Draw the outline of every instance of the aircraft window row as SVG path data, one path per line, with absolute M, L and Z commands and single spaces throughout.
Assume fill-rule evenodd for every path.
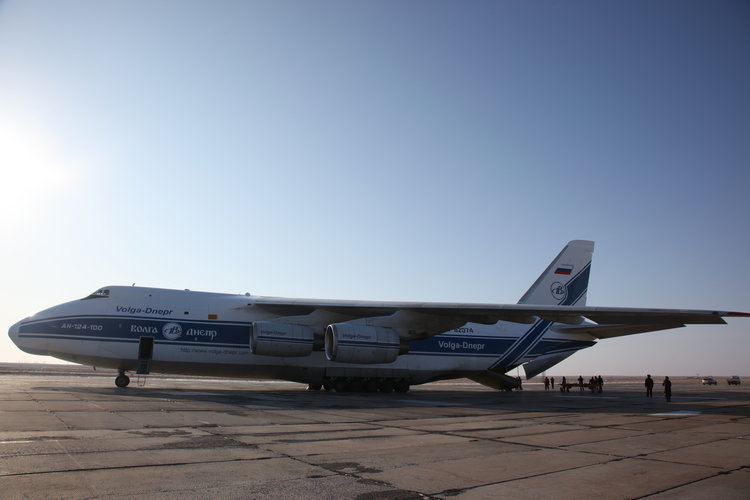
M 110 293 L 110 289 L 99 289 L 83 299 L 81 300 L 100 298 L 108 298 Z

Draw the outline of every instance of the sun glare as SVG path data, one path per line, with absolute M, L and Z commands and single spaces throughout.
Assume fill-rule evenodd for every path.
M 63 154 L 55 144 L 41 133 L 36 133 L 26 129 L 0 124 L 0 201 L 1 219 L 8 221 L 21 220 L 26 215 L 31 214 L 47 205 L 46 201 L 70 188 L 75 176 L 75 170 L 67 165 Z

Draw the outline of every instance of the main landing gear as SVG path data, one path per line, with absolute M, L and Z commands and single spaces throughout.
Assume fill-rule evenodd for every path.
M 128 386 L 130 382 L 130 378 L 123 372 L 119 372 L 119 374 L 115 379 L 115 383 L 117 387 L 122 388 L 126 387 Z
M 382 379 L 378 378 L 344 377 L 337 377 L 333 378 L 325 378 L 321 388 L 327 391 L 335 390 L 337 392 L 366 392 L 370 393 L 379 392 L 386 393 L 393 392 L 404 393 L 409 391 L 410 385 L 406 379 L 400 379 L 386 378 Z M 320 390 L 321 386 L 316 384 L 310 384 L 306 390 Z

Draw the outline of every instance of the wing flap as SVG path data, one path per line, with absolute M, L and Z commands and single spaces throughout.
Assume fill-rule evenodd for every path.
M 677 323 L 646 323 L 642 324 L 626 324 L 604 325 L 588 325 L 565 327 L 559 327 L 554 330 L 561 333 L 584 333 L 592 336 L 598 339 L 604 339 L 649 332 L 685 327 L 685 324 Z
M 726 324 L 721 316 L 729 316 L 728 312 L 708 311 L 674 310 L 637 309 L 629 310 L 618 309 L 608 310 L 601 308 L 596 308 L 597 310 L 584 314 L 587 318 L 597 323 L 604 324 L 646 324 L 673 323 L 677 322 L 687 324 Z

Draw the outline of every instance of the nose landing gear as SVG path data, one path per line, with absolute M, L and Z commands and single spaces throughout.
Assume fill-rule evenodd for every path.
M 120 372 L 118 376 L 115 379 L 115 385 L 120 388 L 123 388 L 128 386 L 130 382 L 130 378 L 123 372 Z

